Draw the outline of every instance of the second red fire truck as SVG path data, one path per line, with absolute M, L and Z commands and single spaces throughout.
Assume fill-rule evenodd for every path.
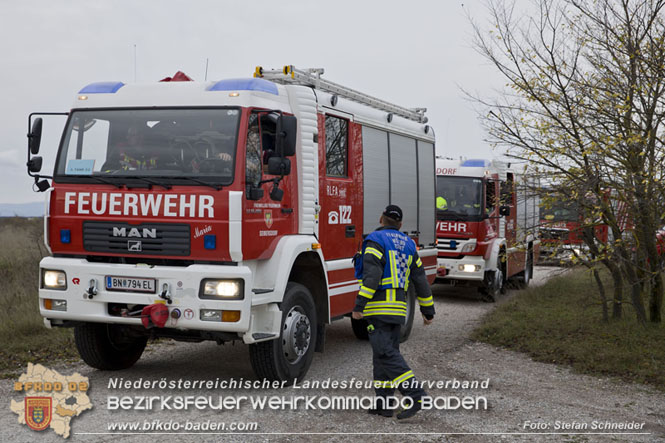
M 437 220 L 438 280 L 454 284 L 476 286 L 488 301 L 494 301 L 499 294 L 505 291 L 506 283 L 513 279 L 525 287 L 533 276 L 533 265 L 538 258 L 540 242 L 538 238 L 538 199 L 534 185 L 527 175 L 519 174 L 506 163 L 487 159 L 463 159 L 457 160 L 438 158 L 437 163 Z

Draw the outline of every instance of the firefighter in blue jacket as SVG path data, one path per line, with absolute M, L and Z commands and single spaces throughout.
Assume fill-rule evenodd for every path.
M 407 310 L 406 294 L 410 283 L 414 285 L 425 325 L 432 324 L 435 312 L 431 290 L 413 240 L 401 232 L 402 211 L 398 206 L 388 205 L 379 220 L 382 226 L 367 236 L 362 252 L 362 281 L 352 316 L 356 320 L 364 318 L 368 321 L 368 334 L 373 353 L 373 366 L 374 384 L 377 397 L 377 408 L 370 409 L 368 413 L 389 417 L 393 416 L 393 410 L 386 407 L 385 398 L 393 395 L 396 387 L 405 396 L 411 397 L 412 401 L 411 406 L 397 414 L 397 419 L 403 419 L 411 417 L 421 409 L 420 398 L 427 394 L 417 383 L 414 375 L 399 351 L 400 328 L 405 322 Z

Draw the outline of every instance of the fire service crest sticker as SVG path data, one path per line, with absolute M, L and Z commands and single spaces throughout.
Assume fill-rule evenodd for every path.
M 41 431 L 47 429 L 51 421 L 52 413 L 52 397 L 25 397 L 25 420 L 27 425 L 32 429 L 36 431 Z

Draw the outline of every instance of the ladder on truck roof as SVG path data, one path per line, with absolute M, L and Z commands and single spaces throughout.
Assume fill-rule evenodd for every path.
M 408 108 L 393 104 L 330 81 L 320 78 L 324 72 L 324 68 L 312 68 L 304 70 L 297 69 L 292 65 L 285 65 L 282 70 L 276 69 L 267 70 L 258 65 L 255 70 L 254 77 L 267 79 L 282 84 L 292 84 L 310 86 L 348 99 L 401 117 L 421 123 L 427 123 L 428 119 L 425 115 L 427 108 Z M 337 100 L 333 98 L 333 107 Z

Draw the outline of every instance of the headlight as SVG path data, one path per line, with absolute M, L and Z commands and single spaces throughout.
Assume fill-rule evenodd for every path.
M 207 279 L 202 281 L 200 293 L 200 298 L 205 299 L 244 299 L 243 280 L 227 280 Z
M 476 241 L 472 241 L 466 244 L 465 244 L 461 250 L 462 253 L 468 253 L 473 251 L 476 249 L 476 245 L 477 245 Z
M 66 278 L 66 274 L 61 271 L 47 270 L 43 270 L 43 275 L 42 280 L 43 284 L 43 288 L 48 289 L 54 289 L 63 290 L 67 288 Z

